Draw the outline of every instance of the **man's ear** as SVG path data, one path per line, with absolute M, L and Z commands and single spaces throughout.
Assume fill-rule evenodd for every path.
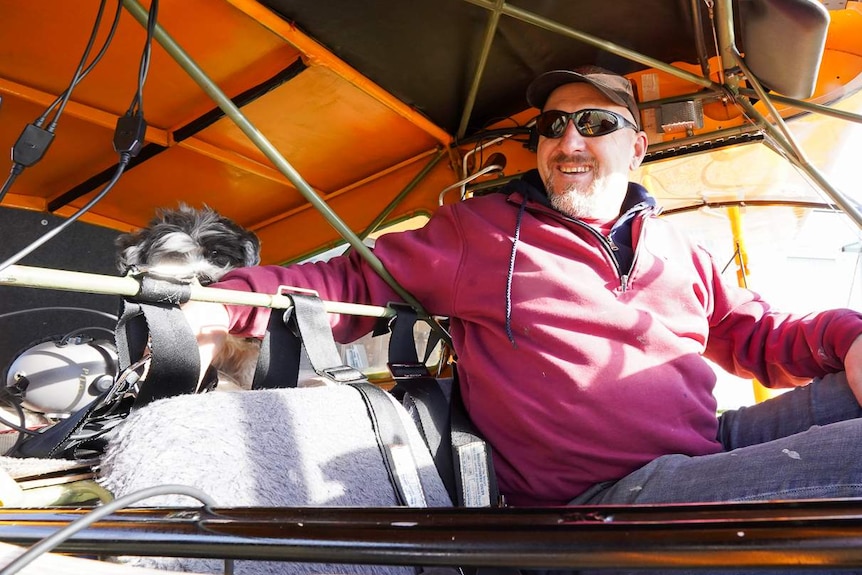
M 648 138 L 646 132 L 640 131 L 635 134 L 635 139 L 633 143 L 633 154 L 630 163 L 630 170 L 634 170 L 638 168 L 642 162 L 646 154 L 648 146 Z

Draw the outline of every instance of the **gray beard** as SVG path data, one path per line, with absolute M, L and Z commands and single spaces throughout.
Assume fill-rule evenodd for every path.
M 598 212 L 597 197 L 592 188 L 584 192 L 575 189 L 566 190 L 561 193 L 549 192 L 549 201 L 552 207 L 563 214 L 576 219 L 581 219 L 594 217 Z

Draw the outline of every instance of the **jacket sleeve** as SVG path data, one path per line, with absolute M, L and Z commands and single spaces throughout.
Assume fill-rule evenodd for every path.
M 432 314 L 449 315 L 455 278 L 463 244 L 457 219 L 445 206 L 421 229 L 387 234 L 377 240 L 374 253 L 394 279 Z M 292 286 L 314 290 L 325 300 L 384 306 L 391 302 L 404 301 L 393 288 L 354 250 L 349 255 L 334 258 L 326 262 L 279 266 L 259 266 L 234 270 L 211 287 L 272 294 L 277 293 L 280 286 Z M 259 338 L 265 334 L 270 315 L 269 309 L 247 306 L 229 305 L 230 332 L 236 335 Z M 330 318 L 336 341 L 349 342 L 373 330 L 375 319 L 334 314 Z
M 787 387 L 806 384 L 812 378 L 843 370 L 844 357 L 856 337 L 862 334 L 862 314 L 849 309 L 836 309 L 803 315 L 798 315 L 776 311 L 755 292 L 724 283 L 716 266 L 711 257 L 705 256 L 709 259 L 711 291 L 709 315 L 710 329 L 705 355 L 730 372 L 745 377 L 753 377 L 768 387 Z

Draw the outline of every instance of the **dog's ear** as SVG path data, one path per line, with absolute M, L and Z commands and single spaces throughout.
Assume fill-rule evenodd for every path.
M 244 262 L 244 266 L 247 267 L 258 265 L 260 262 L 260 242 L 258 237 L 252 232 L 247 232 L 246 236 L 243 240 Z
M 143 230 L 119 235 L 115 240 L 116 254 L 116 264 L 119 271 L 125 273 L 133 266 L 138 266 L 144 263 L 142 257 L 144 249 L 143 244 Z

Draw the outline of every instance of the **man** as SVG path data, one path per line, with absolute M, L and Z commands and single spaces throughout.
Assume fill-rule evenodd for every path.
M 627 181 L 629 172 L 640 165 L 648 145 L 628 80 L 597 67 L 540 75 L 527 89 L 528 102 L 539 109 L 537 167 L 499 193 L 441 207 L 423 229 L 381 237 L 374 251 L 392 275 L 432 313 L 450 318 L 464 403 L 474 423 L 492 445 L 500 491 L 512 505 L 679 502 L 862 496 L 862 412 L 862 314 L 843 309 L 800 317 L 776 312 L 751 291 L 724 284 L 710 256 L 655 213 L 655 202 L 643 187 Z M 314 288 L 325 299 L 382 305 L 400 298 L 356 253 L 323 264 L 247 268 L 229 273 L 217 287 L 273 293 L 283 284 Z M 199 333 L 204 362 L 214 353 L 226 328 L 239 335 L 263 336 L 269 310 L 190 303 L 184 309 Z M 713 389 L 716 377 L 703 356 L 740 375 L 753 376 L 771 387 L 801 386 L 813 378 L 821 378 L 799 391 L 717 419 Z M 370 320 L 344 316 L 332 320 L 337 340 L 350 341 L 371 330 Z

